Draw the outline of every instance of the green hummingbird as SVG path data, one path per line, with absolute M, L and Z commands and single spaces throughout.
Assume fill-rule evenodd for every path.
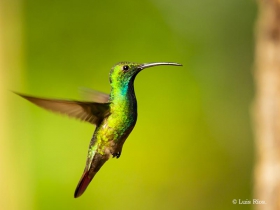
M 16 93 L 31 102 L 43 108 L 57 113 L 61 113 L 90 123 L 96 125 L 96 128 L 90 142 L 88 152 L 86 164 L 84 171 L 75 191 L 74 196 L 76 198 L 82 195 L 95 175 L 103 165 L 111 156 L 118 158 L 120 157 L 123 145 L 125 141 L 135 126 L 137 118 L 137 103 L 134 90 L 134 81 L 137 74 L 144 69 L 155 66 L 164 65 L 183 66 L 178 63 L 163 62 L 147 63 L 142 64 L 130 62 L 121 62 L 113 66 L 109 74 L 109 79 L 111 87 L 110 95 L 96 91 L 92 91 L 91 96 L 91 101 L 87 102 L 63 100 L 40 98 L 25 95 Z

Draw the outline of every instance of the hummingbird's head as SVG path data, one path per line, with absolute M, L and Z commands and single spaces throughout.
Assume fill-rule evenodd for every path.
M 111 69 L 109 78 L 111 84 L 114 83 L 118 84 L 122 86 L 124 85 L 128 85 L 130 81 L 134 82 L 133 81 L 136 75 L 143 69 L 155 66 L 163 65 L 167 65 L 182 66 L 181 64 L 175 63 L 164 62 L 148 63 L 138 64 L 140 63 L 126 62 L 121 62 L 119 63 L 118 63 Z
M 130 62 L 121 62 L 119 63 L 118 63 L 114 66 L 112 68 L 109 75 L 110 83 L 119 83 L 128 84 L 130 80 L 136 76 L 140 71 L 141 70 L 137 67 L 141 64 Z

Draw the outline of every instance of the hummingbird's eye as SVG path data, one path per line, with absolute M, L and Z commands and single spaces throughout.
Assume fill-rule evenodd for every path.
M 123 68 L 124 72 L 125 71 L 129 70 L 129 66 L 128 65 L 124 65 Z

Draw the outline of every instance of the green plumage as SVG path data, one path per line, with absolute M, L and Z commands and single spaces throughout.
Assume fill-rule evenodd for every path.
M 111 156 L 119 158 L 121 154 L 123 144 L 134 127 L 137 119 L 137 103 L 134 90 L 134 80 L 137 74 L 142 70 L 146 68 L 161 65 L 170 65 L 181 66 L 181 64 L 173 63 L 154 63 L 142 64 L 127 62 L 120 62 L 111 69 L 109 77 L 110 81 L 111 89 L 110 95 L 95 91 L 92 91 L 91 96 L 91 102 L 68 101 L 64 100 L 47 99 L 39 98 L 18 94 L 37 105 L 48 110 L 64 114 L 96 125 L 96 128 L 90 143 L 88 153 L 85 170 L 75 191 L 75 197 L 82 195 L 93 178 L 102 166 Z

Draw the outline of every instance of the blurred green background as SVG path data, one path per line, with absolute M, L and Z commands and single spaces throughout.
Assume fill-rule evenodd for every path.
M 250 121 L 250 108 L 253 98 L 253 82 L 252 75 L 253 63 L 254 25 L 256 17 L 256 6 L 253 0 L 216 1 L 204 0 L 189 0 L 95 1 L 91 0 L 69 1 L 24 0 L 16 1 L 2 0 L 2 26 L 8 30 L 0 32 L 2 36 L 1 96 L 3 100 L 1 107 L 1 168 L 0 183 L 1 209 L 38 209 L 42 210 L 57 209 L 123 209 L 195 209 L 250 209 L 251 205 L 232 205 L 232 199 L 252 199 L 254 153 L 254 147 Z M 160 67 L 148 69 L 140 73 L 135 80 L 135 89 L 138 102 L 138 120 L 136 126 L 124 146 L 121 158 L 109 160 L 98 173 L 83 196 L 77 199 L 73 198 L 74 191 L 84 169 L 88 146 L 94 129 L 92 125 L 50 113 L 37 107 L 7 90 L 12 90 L 36 96 L 53 98 L 80 99 L 78 87 L 86 87 L 106 92 L 110 91 L 108 76 L 110 68 L 119 61 L 147 62 L 166 61 L 182 63 L 184 67 Z

